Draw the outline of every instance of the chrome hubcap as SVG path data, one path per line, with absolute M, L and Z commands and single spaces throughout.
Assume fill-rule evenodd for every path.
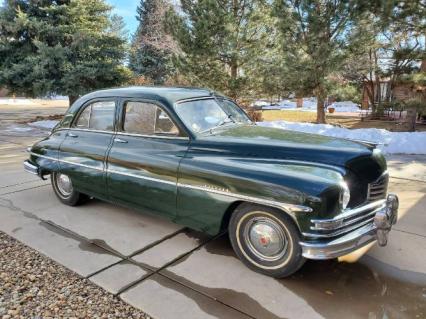
M 67 175 L 61 174 L 60 173 L 56 175 L 56 181 L 57 187 L 60 193 L 65 197 L 70 196 L 73 190 L 72 184 L 70 179 Z
M 265 217 L 256 217 L 247 222 L 244 229 L 244 238 L 251 252 L 259 258 L 268 261 L 273 261 L 278 260 L 284 256 L 287 250 L 288 242 L 287 238 L 283 229 L 277 222 L 272 219 Z

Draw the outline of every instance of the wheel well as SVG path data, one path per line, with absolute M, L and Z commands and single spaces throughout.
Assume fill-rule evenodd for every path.
M 229 207 L 227 209 L 222 218 L 221 225 L 221 231 L 226 230 L 228 227 L 231 216 L 236 209 L 241 205 L 246 204 L 250 204 L 267 207 L 269 208 L 278 209 L 275 207 L 259 204 L 254 202 L 240 201 L 236 201 L 232 203 L 231 203 Z M 295 225 L 297 229 L 301 232 L 300 228 L 297 222 L 294 217 L 287 213 L 282 210 L 281 211 L 286 214 L 287 214 Z
M 229 222 L 232 214 L 238 206 L 246 202 L 242 201 L 236 201 L 232 203 L 231 203 L 229 207 L 227 209 L 222 218 L 221 227 L 221 231 L 226 230 L 228 227 Z

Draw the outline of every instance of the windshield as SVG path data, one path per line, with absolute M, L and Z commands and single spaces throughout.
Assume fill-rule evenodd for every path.
M 176 105 L 176 111 L 179 116 L 187 127 L 191 129 L 195 133 L 203 133 L 230 123 L 247 124 L 251 124 L 252 122 L 242 109 L 230 100 L 215 98 L 203 99 L 183 102 Z

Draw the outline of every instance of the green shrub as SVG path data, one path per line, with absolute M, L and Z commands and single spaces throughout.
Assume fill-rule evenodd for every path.
M 360 89 L 356 86 L 352 84 L 337 84 L 330 90 L 330 95 L 334 97 L 337 101 L 352 101 L 355 103 L 361 103 L 361 93 Z

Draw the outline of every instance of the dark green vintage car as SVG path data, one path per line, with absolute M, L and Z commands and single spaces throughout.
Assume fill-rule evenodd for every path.
M 347 254 L 375 240 L 381 245 L 386 245 L 388 232 L 397 219 L 398 199 L 396 195 L 387 195 L 388 174 L 384 157 L 372 144 L 258 126 L 230 99 L 205 89 L 177 88 L 133 87 L 99 91 L 83 96 L 70 107 L 63 119 L 53 130 L 50 136 L 35 144 L 30 150 L 30 159 L 24 162 L 25 170 L 43 177 L 50 174 L 53 189 L 59 200 L 68 205 L 76 205 L 91 197 L 117 203 L 165 217 L 175 222 L 212 235 L 227 230 L 233 247 L 239 258 L 252 269 L 276 277 L 288 276 L 298 270 L 306 259 L 330 259 Z

